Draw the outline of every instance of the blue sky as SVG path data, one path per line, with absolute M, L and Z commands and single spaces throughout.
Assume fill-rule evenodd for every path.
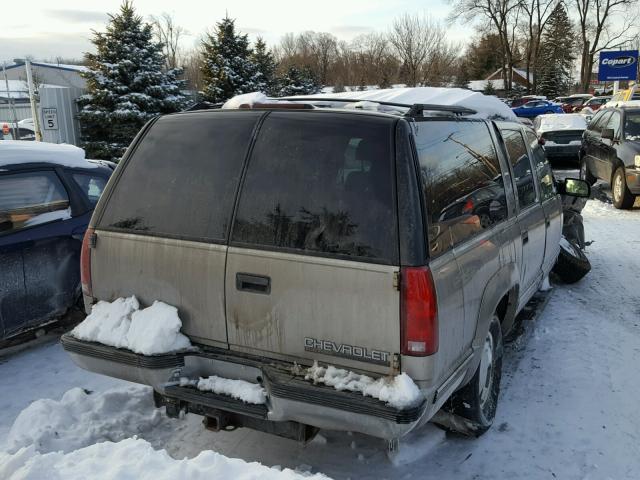
M 201 1 L 135 0 L 134 4 L 140 14 L 146 17 L 167 12 L 173 15 L 178 23 L 189 31 L 190 35 L 184 38 L 183 48 L 190 49 L 197 43 L 198 36 L 227 13 L 235 19 L 239 29 L 254 38 L 258 35 L 263 36 L 270 45 L 276 43 L 284 33 L 309 30 L 332 32 L 340 39 L 349 40 L 361 33 L 386 30 L 395 16 L 405 12 L 424 14 L 444 21 L 449 11 L 449 6 L 442 0 L 320 0 L 313 1 L 277 0 L 262 1 L 250 0 L 221 1 L 217 0 Z M 102 30 L 107 19 L 107 12 L 116 12 L 120 4 L 119 0 L 88 1 L 68 0 L 45 1 L 35 0 L 26 4 L 14 1 L 4 2 L 0 33 L 0 61 L 31 55 L 39 59 L 61 57 L 79 58 L 90 46 L 89 40 L 91 29 Z M 471 36 L 471 26 L 454 25 L 449 27 L 451 39 L 464 43 Z

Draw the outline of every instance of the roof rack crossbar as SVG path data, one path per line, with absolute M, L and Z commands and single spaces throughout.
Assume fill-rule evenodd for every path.
M 451 105 L 418 104 L 414 104 L 406 114 L 406 116 L 415 117 L 423 116 L 424 111 L 449 112 L 458 115 L 469 115 L 476 114 L 477 111 L 466 107 Z
M 387 106 L 399 107 L 404 108 L 411 108 L 413 104 L 407 104 L 374 100 L 365 99 L 343 98 L 328 98 L 312 97 L 306 98 L 286 97 L 281 98 L 273 98 L 269 100 L 278 100 L 293 101 L 302 102 L 306 101 L 311 102 L 337 102 L 348 103 L 369 102 Z
M 369 102 L 385 106 L 405 108 L 409 109 L 405 116 L 414 117 L 422 116 L 424 111 L 449 112 L 458 115 L 469 115 L 476 114 L 477 111 L 466 107 L 451 105 L 421 104 L 406 104 L 402 103 L 381 101 L 370 99 L 344 98 L 331 98 L 311 97 L 307 98 L 286 97 L 274 99 L 272 100 L 280 100 L 304 102 L 304 101 L 311 102 L 339 102 L 346 103 Z

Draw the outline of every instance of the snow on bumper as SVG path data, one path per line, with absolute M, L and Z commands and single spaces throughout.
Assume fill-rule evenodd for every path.
M 325 429 L 354 431 L 386 439 L 399 438 L 434 414 L 427 399 L 410 408 L 399 410 L 375 398 L 363 396 L 360 392 L 341 391 L 323 384 L 316 385 L 299 375 L 295 375 L 284 365 L 263 362 L 258 358 L 239 357 L 225 350 L 206 352 L 187 351 L 169 354 L 146 356 L 129 351 L 82 340 L 66 335 L 62 336 L 62 345 L 77 365 L 90 371 L 133 382 L 150 385 L 161 395 L 187 407 L 192 412 L 202 414 L 209 408 L 276 422 L 290 421 Z M 214 375 L 224 378 L 262 384 L 268 394 L 265 403 L 258 405 L 244 402 L 229 395 L 201 391 L 179 380 L 186 378 L 197 379 Z

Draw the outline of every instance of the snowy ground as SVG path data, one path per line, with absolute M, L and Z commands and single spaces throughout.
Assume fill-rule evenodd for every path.
M 202 429 L 199 417 L 188 415 L 184 420 L 172 420 L 152 411 L 146 393 L 138 387 L 130 391 L 127 409 L 132 417 L 123 420 L 123 408 L 109 408 L 105 398 L 118 398 L 119 392 L 100 394 L 115 386 L 126 387 L 131 385 L 76 369 L 57 343 L 49 342 L 0 360 L 0 377 L 2 384 L 0 399 L 0 451 L 36 441 L 42 453 L 60 448 L 59 438 L 73 438 L 72 449 L 94 441 L 114 440 L 137 434 L 141 441 L 116 444 L 120 447 L 164 466 L 154 478 L 169 478 L 169 472 L 179 472 L 175 478 L 207 465 L 228 466 L 227 459 L 210 452 L 271 466 L 321 473 L 334 478 L 541 479 L 636 479 L 640 477 L 640 416 L 636 415 L 640 388 L 636 367 L 640 352 L 640 305 L 637 286 L 640 273 L 640 201 L 632 211 L 614 210 L 600 186 L 584 211 L 587 240 L 594 241 L 587 249 L 593 268 L 587 277 L 575 286 L 556 285 L 544 311 L 507 350 L 501 395 L 494 427 L 480 439 L 472 440 L 446 434 L 431 426 L 407 437 L 396 463 L 388 462 L 383 441 L 359 435 L 325 431 L 305 448 L 295 442 L 244 429 L 216 434 Z M 69 455 L 53 454 L 42 463 L 49 469 L 80 465 L 77 452 Z M 60 400 L 65 392 L 75 387 L 95 391 L 90 396 L 77 389 L 60 402 L 37 404 L 19 419 L 20 428 L 9 431 L 20 412 L 40 397 Z M 113 463 L 122 452 L 97 445 L 82 451 L 88 456 Z M 189 465 L 175 462 L 156 450 L 164 448 L 173 459 L 200 457 Z M 75 399 L 85 405 L 86 413 L 70 411 Z M 23 461 L 0 453 L 0 469 L 10 461 Z M 263 471 L 253 470 L 257 477 L 279 473 L 271 469 Z M 55 424 L 68 415 L 69 420 L 48 431 L 46 423 Z M 44 415 L 43 424 L 32 421 Z

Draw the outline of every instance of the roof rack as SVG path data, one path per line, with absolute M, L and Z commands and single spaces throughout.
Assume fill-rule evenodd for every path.
M 201 110 L 214 109 L 220 109 L 224 103 L 214 103 L 207 101 L 199 101 L 187 107 L 182 111 L 184 112 Z
M 424 112 L 430 111 L 441 112 L 449 112 L 458 115 L 467 115 L 476 114 L 477 111 L 466 107 L 458 106 L 453 106 L 430 104 L 408 104 L 392 102 L 365 99 L 345 98 L 329 98 L 313 97 L 307 98 L 286 97 L 274 99 L 272 100 L 280 100 L 304 102 L 304 101 L 311 102 L 336 102 L 347 103 L 370 102 L 385 106 L 404 108 L 408 109 L 404 116 L 413 117 L 419 117 L 423 116 Z
M 423 116 L 424 112 L 428 111 L 443 112 L 449 112 L 459 116 L 476 114 L 477 111 L 466 107 L 458 106 L 451 106 L 428 104 L 414 104 L 406 114 L 406 116 L 417 117 Z

